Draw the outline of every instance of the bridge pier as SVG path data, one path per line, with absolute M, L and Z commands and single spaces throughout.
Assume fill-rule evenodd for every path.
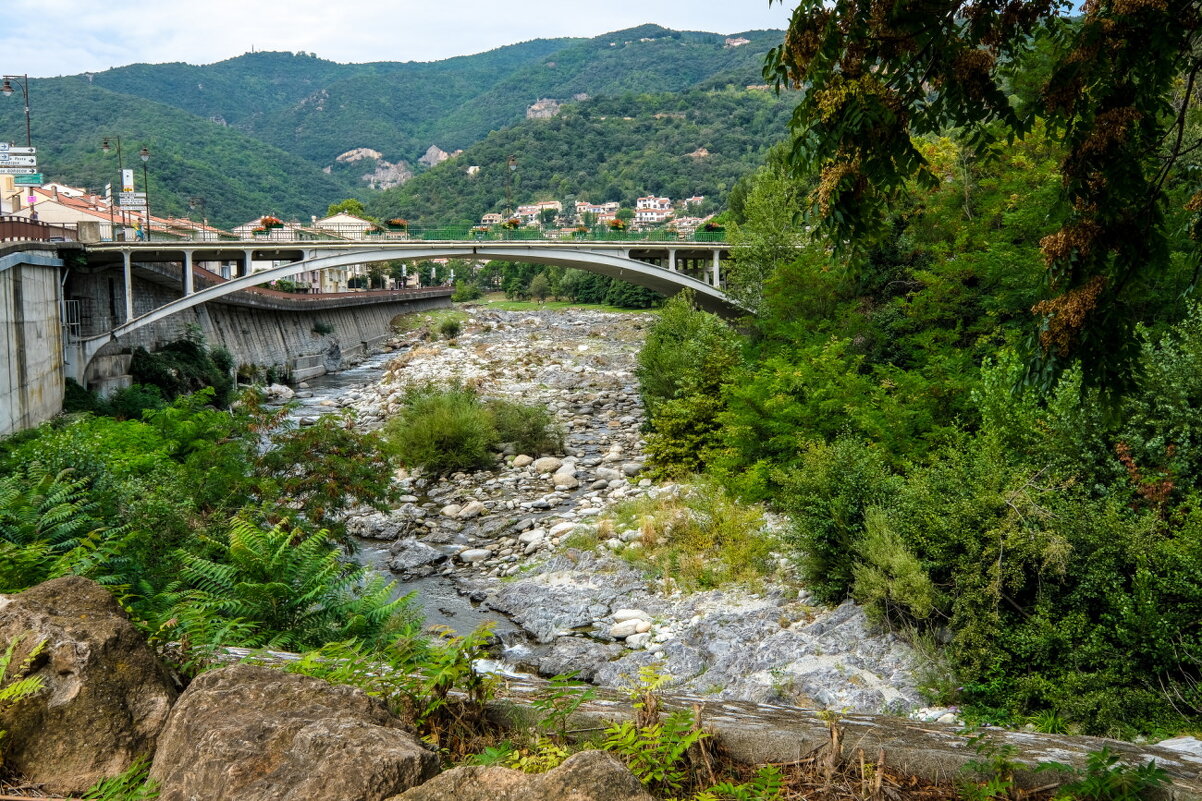
M 668 270 L 672 272 L 677 272 L 676 253 L 676 249 L 668 248 Z
M 711 285 L 716 289 L 720 289 L 720 251 L 716 249 L 713 251 L 712 272 L 712 281 Z
M 193 252 L 190 248 L 184 251 L 183 272 L 183 292 L 185 297 L 193 294 L 194 290 L 193 277 Z
M 133 319 L 134 314 L 132 270 L 132 258 L 131 253 L 128 249 L 122 250 L 123 266 L 124 310 L 125 312 L 123 322 L 128 322 Z

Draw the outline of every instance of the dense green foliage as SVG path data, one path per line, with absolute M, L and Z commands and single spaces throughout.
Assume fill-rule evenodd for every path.
M 802 0 L 795 9 L 785 41 L 771 52 L 764 73 L 779 85 L 808 87 L 795 113 L 789 160 L 803 181 L 812 181 L 811 220 L 839 251 L 860 251 L 895 213 L 895 203 L 912 178 L 931 188 L 940 180 L 921 149 L 922 137 L 958 129 L 961 146 L 974 158 L 986 157 L 1004 139 L 1026 135 L 1043 122 L 1063 149 L 1057 203 L 1042 205 L 1055 229 L 1040 241 L 1042 301 L 1031 309 L 1039 323 L 1029 331 L 1029 380 L 1047 388 L 1058 373 L 1079 363 L 1088 382 L 1118 393 L 1127 386 L 1135 323 L 1156 318 L 1158 300 L 1164 297 L 1164 273 L 1174 267 L 1171 240 L 1180 233 L 1170 200 L 1184 191 L 1190 212 L 1202 211 L 1194 154 L 1202 140 L 1197 111 L 1197 80 L 1202 71 L 1202 20 L 1190 0 L 1165 0 L 1153 3 L 1088 3 L 1083 6 L 1023 0 L 1002 7 L 951 0 L 896 2 L 886 8 L 858 0 Z
M 248 392 L 228 411 L 212 407 L 213 391 L 208 389 L 126 421 L 78 413 L 0 442 L 0 591 L 15 592 L 57 575 L 84 574 L 112 588 L 153 636 L 183 642 L 188 666 L 217 644 L 314 646 L 351 637 L 372 643 L 412 629 L 412 619 L 390 585 L 371 577 L 345 557 L 343 512 L 355 503 L 384 508 L 392 494 L 390 465 L 374 435 L 360 433 L 330 417 L 304 429 L 286 425 L 281 411 L 264 408 L 257 395 Z
M 818 598 L 834 604 L 852 595 L 881 623 L 945 642 L 939 655 L 955 679 L 932 690 L 938 699 L 991 721 L 1015 722 L 1034 714 L 1052 715 L 1074 729 L 1118 735 L 1194 727 L 1202 717 L 1197 655 L 1202 647 L 1201 549 L 1196 510 L 1202 481 L 1196 432 L 1202 423 L 1202 317 L 1177 296 L 1190 271 L 1185 258 L 1161 276 L 1161 293 L 1147 307 L 1153 324 L 1141 329 L 1125 393 L 1107 395 L 1089 387 L 1082 366 L 1067 369 L 1045 389 L 1023 384 L 1022 346 L 1032 331 L 1027 311 L 1038 300 L 1043 266 L 1038 243 L 1056 227 L 1045 211 L 1058 194 L 1058 148 L 1040 128 L 980 162 L 953 139 L 930 137 L 916 144 L 940 180 L 933 188 L 909 183 L 890 208 L 886 234 L 857 263 L 839 263 L 818 243 L 792 251 L 774 246 L 791 235 L 777 211 L 794 191 L 771 166 L 745 191 L 739 237 L 757 257 L 743 275 L 762 312 L 738 334 L 716 319 L 671 301 L 651 332 L 639 364 L 651 425 L 647 443 L 660 473 L 704 470 L 751 499 L 767 498 L 793 517 L 789 545 L 807 584 Z M 1179 238 L 1172 246 L 1185 254 L 1191 247 Z
M 752 171 L 772 143 L 785 133 L 791 99 L 741 87 L 707 91 L 604 96 L 566 106 L 553 119 L 533 119 L 495 132 L 466 148 L 463 154 L 371 199 L 369 210 L 379 218 L 403 217 L 421 224 L 478 222 L 483 214 L 534 199 L 557 199 L 569 207 L 576 199 L 599 203 L 617 200 L 632 208 L 638 196 L 653 194 L 680 200 L 697 194 L 721 202 L 740 177 Z M 509 155 L 516 156 L 517 170 L 511 173 L 507 168 Z M 481 167 L 473 176 L 466 171 L 472 164 Z
M 404 396 L 401 411 L 385 425 L 384 432 L 388 449 L 408 466 L 419 467 L 436 474 L 487 468 L 495 464 L 497 450 L 504 443 L 511 443 L 518 452 L 533 455 L 559 451 L 562 447 L 562 433 L 546 408 L 499 399 L 484 399 L 473 389 L 459 385 L 424 384 L 408 388 Z

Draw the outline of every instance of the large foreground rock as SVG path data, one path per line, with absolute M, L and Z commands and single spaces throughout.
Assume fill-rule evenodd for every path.
M 352 687 L 331 685 L 321 680 L 262 667 L 240 664 L 206 673 L 195 680 L 181 696 L 161 737 L 150 775 L 161 784 L 160 801 L 312 801 L 378 801 L 424 782 L 438 771 L 438 758 L 400 727 L 400 722 L 377 700 Z
M 32 673 L 42 679 L 43 688 L 39 694 L 0 716 L 0 729 L 7 730 L 5 765 L 56 795 L 81 793 L 100 779 L 121 773 L 138 756 L 152 754 L 177 692 L 166 670 L 107 590 L 89 579 L 64 576 L 13 595 L 0 597 L 0 650 L 20 637 L 12 664 L 20 664 L 37 642 L 45 641 L 45 649 L 32 665 Z
M 652 801 L 651 797 L 628 769 L 611 754 L 601 751 L 586 751 L 572 756 L 557 768 L 544 774 L 533 775 L 501 767 L 468 766 L 455 768 L 418 787 L 407 791 L 390 801 Z

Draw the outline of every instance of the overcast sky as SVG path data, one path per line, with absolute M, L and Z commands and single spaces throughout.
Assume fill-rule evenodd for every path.
M 547 0 L 430 2 L 413 0 L 338 3 L 327 0 L 108 0 L 2 0 L 0 11 L 0 72 L 41 77 L 75 74 L 134 63 L 184 62 L 207 65 L 256 49 L 312 52 L 323 58 L 340 62 L 433 60 L 479 52 L 530 39 L 566 36 L 590 37 L 651 22 L 675 29 L 727 33 L 786 26 L 791 6 L 759 0 Z

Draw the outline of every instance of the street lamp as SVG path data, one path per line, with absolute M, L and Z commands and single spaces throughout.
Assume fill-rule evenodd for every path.
M 9 98 L 13 93 L 13 83 L 15 80 L 22 90 L 24 102 L 24 111 L 26 124 L 27 138 L 27 146 L 32 147 L 30 117 L 30 110 L 28 86 L 28 75 L 4 75 L 0 76 L 3 82 L 0 86 L 0 93 Z
M 118 160 L 119 176 L 117 197 L 110 196 L 110 223 L 112 226 L 114 221 L 113 212 L 113 205 L 115 201 L 121 209 L 120 213 L 122 230 L 122 240 L 124 240 L 126 224 L 124 206 L 119 204 L 120 192 L 123 188 L 124 173 L 121 141 L 119 136 L 105 136 L 102 141 L 101 150 L 106 154 L 114 149 L 110 141 L 115 139 L 115 148 Z M 114 232 L 114 239 L 117 239 Z
M 507 202 L 506 219 L 509 220 L 512 216 L 513 203 L 512 198 L 512 191 L 513 175 L 517 168 L 516 156 L 511 154 L 508 158 L 507 163 L 508 168 L 507 179 Z
M 152 226 L 149 201 L 148 166 L 147 164 L 150 158 L 150 153 L 147 147 L 143 146 L 139 152 L 139 156 L 143 163 L 143 169 L 145 201 L 144 211 L 146 224 L 146 238 L 148 242 L 151 238 Z

